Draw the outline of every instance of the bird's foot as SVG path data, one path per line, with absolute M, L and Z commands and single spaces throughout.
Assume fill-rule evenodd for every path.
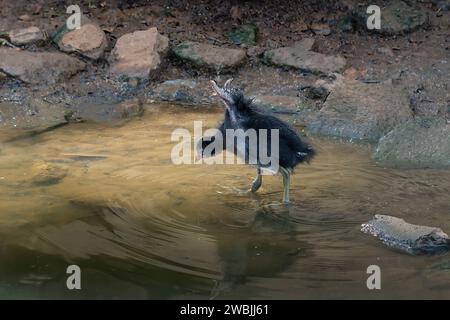
M 261 175 L 258 175 L 253 182 L 250 190 L 253 194 L 254 193 L 258 191 L 262 184 L 262 179 Z

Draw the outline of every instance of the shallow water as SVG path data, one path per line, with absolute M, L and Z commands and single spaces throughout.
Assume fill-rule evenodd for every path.
M 0 298 L 160 298 L 167 299 L 204 298 L 268 298 L 272 299 L 337 298 L 351 299 L 372 298 L 450 298 L 450 255 L 412 256 L 392 250 L 359 231 L 361 223 L 368 221 L 375 214 L 394 215 L 412 223 L 439 227 L 450 233 L 450 172 L 429 170 L 392 170 L 377 166 L 370 158 L 371 148 L 318 139 L 310 140 L 320 152 L 312 164 L 299 167 L 292 180 L 290 206 L 281 205 L 282 185 L 280 176 L 263 176 L 263 185 L 256 196 L 246 194 L 255 173 L 255 168 L 239 165 L 173 165 L 169 154 L 175 143 L 170 140 L 171 132 L 180 126 L 192 130 L 194 120 L 204 120 L 208 126 L 214 126 L 221 118 L 220 110 L 190 109 L 150 106 L 142 118 L 115 125 L 85 123 L 73 124 L 37 135 L 11 139 L 11 132 L 0 132 Z M 31 183 L 32 165 L 42 161 L 64 168 L 68 173 L 59 183 L 44 185 Z M 82 270 L 82 290 L 66 289 L 66 267 L 76 263 Z M 381 269 L 381 290 L 368 290 L 366 285 L 368 265 L 378 265 Z

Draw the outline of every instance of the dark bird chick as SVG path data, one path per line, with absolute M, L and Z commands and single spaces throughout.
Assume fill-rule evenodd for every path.
M 228 79 L 225 83 L 222 89 L 213 81 L 211 81 L 214 90 L 226 107 L 223 123 L 218 127 L 217 135 L 210 137 L 204 137 L 198 142 L 197 151 L 202 157 L 213 155 L 216 153 L 205 154 L 205 149 L 217 139 L 223 139 L 222 148 L 232 152 L 242 159 L 247 163 L 255 164 L 257 168 L 257 175 L 251 187 L 251 192 L 256 192 L 260 187 L 262 183 L 262 170 L 272 171 L 273 174 L 282 173 L 284 189 L 283 196 L 283 202 L 289 202 L 289 191 L 290 177 L 293 170 L 299 163 L 308 162 L 312 159 L 315 154 L 313 147 L 303 140 L 289 124 L 271 115 L 267 114 L 260 110 L 254 105 L 252 100 L 245 97 L 241 91 L 230 86 L 232 79 Z M 255 144 L 255 141 L 245 140 L 244 148 L 239 148 L 239 144 L 236 140 L 231 144 L 227 144 L 226 138 L 228 129 L 236 130 L 241 129 L 245 132 L 250 129 L 255 129 L 257 140 L 256 145 L 251 146 L 250 143 Z M 275 173 L 271 168 L 274 168 L 273 163 L 269 164 L 262 161 L 260 151 L 262 138 L 267 146 L 265 152 L 278 162 Z M 276 150 L 271 137 L 272 133 L 271 129 L 278 129 L 278 147 L 278 155 L 274 157 L 271 150 Z M 249 153 L 252 147 L 256 148 L 256 158 L 252 159 L 252 154 Z M 266 135 L 260 135 L 261 129 L 265 129 Z M 233 150 L 228 150 L 227 146 L 232 146 Z

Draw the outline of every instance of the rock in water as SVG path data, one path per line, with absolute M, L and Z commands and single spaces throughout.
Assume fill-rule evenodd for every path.
M 317 115 L 307 126 L 312 133 L 328 136 L 340 137 L 352 140 L 372 141 L 376 142 L 384 135 L 393 129 L 398 125 L 412 119 L 412 114 L 406 94 L 401 90 L 393 87 L 392 85 L 383 83 L 379 84 L 368 84 L 352 80 L 343 80 L 337 82 L 327 97 L 323 107 Z
M 450 168 L 450 124 L 443 118 L 422 118 L 418 117 L 400 125 L 380 139 L 373 158 L 384 165 L 392 167 L 415 168 Z
M 365 233 L 370 234 L 378 238 L 385 244 L 390 247 L 401 250 L 413 255 L 430 254 L 442 253 L 448 251 L 450 246 L 450 240 L 447 234 L 439 228 L 409 224 L 400 218 L 384 215 L 375 215 L 374 219 L 366 223 L 361 225 L 361 231 Z
M 111 53 L 111 74 L 118 76 L 125 76 L 131 78 L 147 78 L 151 73 L 159 68 L 168 50 L 168 38 L 160 34 L 155 26 L 147 30 L 133 32 L 124 35 L 118 39 L 114 48 Z
M 31 180 L 32 184 L 42 186 L 50 185 L 59 183 L 67 174 L 67 169 L 61 166 L 50 163 L 40 161 L 36 163 L 31 167 Z

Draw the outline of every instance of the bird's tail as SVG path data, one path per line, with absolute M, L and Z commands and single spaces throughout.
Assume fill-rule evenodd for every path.
M 299 160 L 299 162 L 305 162 L 309 164 L 316 154 L 316 150 L 310 145 L 308 144 L 307 143 L 303 149 L 297 152 L 297 157 Z

